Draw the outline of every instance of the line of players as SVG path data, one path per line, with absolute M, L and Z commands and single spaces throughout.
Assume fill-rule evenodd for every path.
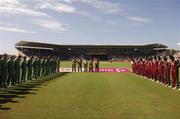
M 133 73 L 142 77 L 144 77 L 154 81 L 158 81 L 156 82 L 159 83 L 169 87 L 172 87 L 174 89 L 178 88 L 180 84 L 179 83 L 179 71 L 180 63 L 178 59 L 175 59 L 172 55 L 167 58 L 168 57 L 164 57 L 158 56 L 159 57 L 153 56 L 155 57 L 141 58 L 134 58 L 132 61 L 132 67 Z
M 97 58 L 92 58 L 89 60 L 82 58 L 77 58 L 73 57 L 72 62 L 72 72 L 83 72 L 81 71 L 88 72 L 95 72 L 93 71 L 98 72 L 99 72 L 99 59 Z
M 4 55 L 0 55 L 0 89 L 3 90 L 3 89 L 12 85 L 15 85 L 23 82 L 33 80 L 31 79 L 36 79 L 41 76 L 47 76 L 53 73 L 59 72 L 60 65 L 60 61 L 59 58 L 53 57 L 29 57 L 13 56 L 9 56 L 5 54 Z

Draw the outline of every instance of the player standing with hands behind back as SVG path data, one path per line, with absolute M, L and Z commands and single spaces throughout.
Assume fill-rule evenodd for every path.
M 89 62 L 89 72 L 93 72 L 93 59 L 91 58 Z
M 95 71 L 98 72 L 99 72 L 99 61 L 98 57 L 95 61 Z
M 75 57 L 73 57 L 72 62 L 72 72 L 76 72 L 76 61 Z
M 170 70 L 172 83 L 171 87 L 174 89 L 176 88 L 176 85 L 177 81 L 176 83 L 177 79 L 177 62 L 175 61 L 173 56 L 170 56 L 171 62 L 171 66 Z
M 88 70 L 88 63 L 86 59 L 83 60 L 84 72 L 87 72 Z

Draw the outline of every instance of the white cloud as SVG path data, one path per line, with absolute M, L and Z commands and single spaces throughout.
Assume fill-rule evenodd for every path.
M 54 30 L 54 31 L 62 33 L 62 32 L 66 32 L 67 30 L 65 27 L 65 25 L 55 20 L 49 20 L 51 19 L 47 20 L 41 19 L 35 19 L 37 20 L 33 20 L 33 23 L 42 27 L 52 30 Z
M 14 14 L 24 15 L 31 16 L 43 16 L 50 17 L 48 15 L 44 13 L 38 12 L 31 10 L 19 8 L 14 8 L 4 7 L 0 7 L 0 14 L 2 15 L 7 13 Z
M 12 24 L 7 22 L 1 21 L 0 22 L 0 26 L 15 26 Z
M 37 33 L 35 32 L 34 32 L 22 29 L 17 28 L 13 28 L 0 26 L 0 30 L 3 31 L 17 32 L 24 33 Z
M 129 20 L 137 22 L 148 23 L 152 21 L 151 19 L 140 17 L 128 17 Z
M 17 32 L 22 33 L 37 33 L 35 32 L 30 31 L 23 29 L 19 28 L 15 25 L 11 24 L 12 23 L 2 22 L 0 20 L 0 30 L 3 31 Z
M 25 4 L 24 4 L 17 0 L 0 0 L 0 13 L 1 15 L 12 14 L 26 15 L 29 16 L 40 16 L 51 17 L 49 16 L 45 13 L 38 11 L 34 10 Z
M 43 0 L 39 0 L 35 0 L 31 2 L 27 2 L 18 0 L 0 0 L 0 13 L 1 15 L 5 15 L 9 14 L 10 15 L 15 14 L 22 15 L 31 16 L 31 17 L 29 21 L 33 22 L 30 24 L 33 24 L 46 28 L 53 30 L 57 32 L 63 32 L 67 31 L 67 30 L 63 24 L 55 20 L 51 17 L 45 13 L 38 11 L 41 9 L 35 7 L 38 3 L 39 2 L 37 1 L 42 2 L 43 4 L 42 5 L 41 7 L 53 9 L 58 11 L 67 12 L 75 12 L 75 10 L 74 8 L 64 4 L 59 3 L 57 4 L 48 4 L 48 1 L 52 1 L 50 0 L 44 0 L 45 2 L 44 3 L 43 2 Z M 4 22 L 0 22 L 0 30 L 3 31 L 19 32 L 24 33 L 35 33 L 24 29 L 20 29 L 19 27 L 9 23 Z M 37 16 L 35 21 L 33 18 L 33 16 Z M 57 7 L 52 7 L 55 6 Z
M 51 1 L 52 2 L 43 2 L 38 5 L 39 8 L 44 9 L 48 9 L 53 10 L 59 12 L 72 13 L 76 13 L 77 12 L 75 7 L 62 3 L 55 2 Z
M 124 10 L 120 4 L 118 3 L 114 3 L 109 1 L 99 0 L 71 0 L 74 2 L 79 2 L 86 3 L 92 6 L 93 7 L 97 8 L 97 9 L 106 14 L 117 14 L 123 12 L 124 12 Z
M 72 3 L 72 0 L 60 0 L 67 3 Z
M 39 8 L 48 9 L 54 10 L 58 12 L 75 13 L 80 13 L 80 15 L 82 11 L 78 10 L 74 7 L 72 3 L 84 3 L 90 5 L 90 6 L 95 8 L 99 10 L 101 12 L 107 14 L 117 14 L 124 11 L 124 10 L 119 3 L 115 3 L 107 1 L 101 0 L 58 0 L 60 1 L 56 0 L 33 0 L 38 3 L 39 3 L 38 6 Z M 63 4 L 66 3 L 68 4 Z M 61 2 L 65 2 L 63 3 Z

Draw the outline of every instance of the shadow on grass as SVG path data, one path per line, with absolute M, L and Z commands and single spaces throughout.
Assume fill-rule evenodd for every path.
M 52 80 L 65 75 L 66 74 L 68 73 L 57 73 L 59 74 L 55 74 L 47 77 L 42 77 L 38 79 L 33 80 L 29 82 L 25 82 L 21 84 L 14 86 L 13 86 L 2 91 L 0 91 L 0 110 L 8 110 L 12 109 L 8 107 L 8 108 L 3 107 L 4 104 L 9 103 L 17 103 L 20 101 L 13 101 L 13 98 L 26 98 L 26 95 L 29 94 L 36 94 L 36 91 L 43 86 L 47 86 L 47 83 Z

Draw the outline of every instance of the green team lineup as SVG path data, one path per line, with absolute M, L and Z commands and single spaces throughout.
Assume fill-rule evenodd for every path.
M 31 81 L 32 79 L 36 79 L 39 77 L 43 76 L 47 76 L 53 73 L 59 72 L 60 65 L 60 61 L 59 58 L 51 57 L 41 57 L 43 58 L 34 57 L 32 56 L 27 58 L 26 56 L 9 56 L 6 54 L 0 56 L 1 59 L 0 62 L 1 71 L 0 76 L 1 77 L 0 86 L 2 91 L 5 87 L 11 87 L 9 86 L 19 84 L 26 81 Z
M 178 11 L 180 11 L 180 0 L 0 0 L 0 119 L 180 119 L 180 37 L 179 33 L 180 29 L 180 16 Z

